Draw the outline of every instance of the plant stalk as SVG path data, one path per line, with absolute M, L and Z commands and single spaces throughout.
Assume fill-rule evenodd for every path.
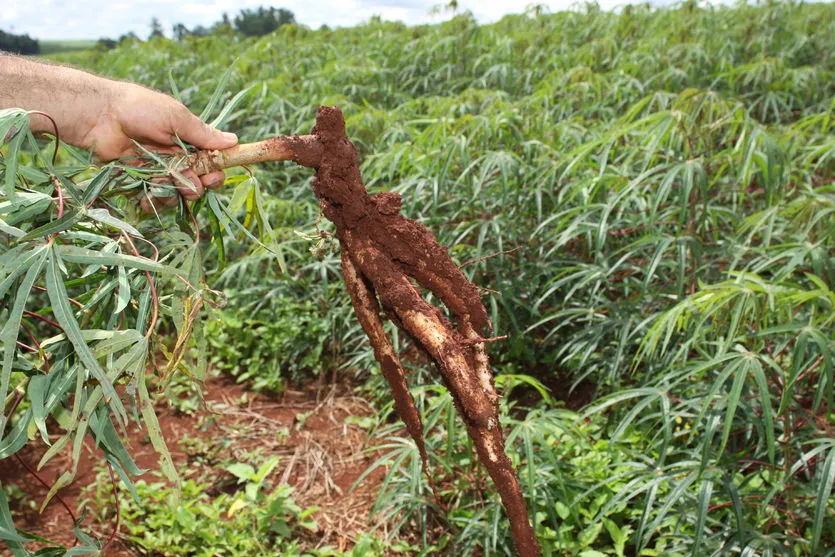
M 323 148 L 318 138 L 314 135 L 294 135 L 292 136 L 280 136 L 257 142 L 239 144 L 226 150 L 211 150 L 199 151 L 188 158 L 187 165 L 198 175 L 207 174 L 214 171 L 257 163 L 275 161 L 293 161 L 303 166 L 316 168 L 321 160 Z

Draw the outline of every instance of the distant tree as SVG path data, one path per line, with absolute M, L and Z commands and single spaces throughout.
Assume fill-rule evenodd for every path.
M 181 23 L 176 23 L 172 28 L 172 34 L 174 39 L 178 41 L 182 41 L 185 37 L 191 34 L 187 27 Z
M 296 22 L 294 13 L 288 9 L 282 8 L 278 8 L 278 14 L 279 26 L 286 25 L 294 25 Z
M 216 34 L 220 33 L 221 34 L 230 33 L 234 32 L 231 21 L 228 14 L 224 12 L 222 16 L 221 20 L 213 24 L 211 28 L 211 33 Z
M 17 54 L 36 54 L 40 53 L 40 46 L 38 40 L 31 38 L 28 34 L 20 35 L 9 33 L 0 30 L 0 50 Z
M 175 40 L 181 41 L 189 36 L 202 37 L 210 36 L 212 30 L 202 25 L 198 25 L 190 30 L 182 23 L 178 23 L 172 26 L 172 35 Z M 222 26 L 231 30 L 231 26 L 226 25 L 221 22 L 217 22 L 212 28 L 218 28 Z
M 127 33 L 120 36 L 118 40 L 119 43 L 135 41 L 141 41 L 141 40 L 133 31 Z
M 244 9 L 240 11 L 239 15 L 234 18 L 234 28 L 238 31 L 246 36 L 261 36 L 270 33 L 282 25 L 295 24 L 295 17 L 292 11 L 284 8 L 265 8 L 262 6 L 256 10 L 248 9 Z
M 109 50 L 113 49 L 118 45 L 118 41 L 108 38 L 101 38 L 97 41 L 96 46 L 96 50 Z
M 432 6 L 429 13 L 432 15 L 439 15 L 443 13 L 452 13 L 453 17 L 457 15 L 459 11 L 460 6 L 457 0 L 451 0 L 445 4 L 439 4 Z
M 160 21 L 157 17 L 153 17 L 150 24 L 151 28 L 151 32 L 149 36 L 149 40 L 158 37 L 164 37 L 163 27 Z

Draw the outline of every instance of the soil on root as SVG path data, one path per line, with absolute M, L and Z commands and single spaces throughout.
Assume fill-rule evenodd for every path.
M 343 115 L 337 107 L 320 106 L 312 133 L 323 148 L 312 158 L 305 147 L 297 148 L 293 160 L 305 165 L 311 162 L 316 171 L 313 189 L 325 217 L 334 223 L 342 252 L 343 276 L 357 316 L 373 347 L 394 396 L 397 410 L 420 451 L 424 468 L 435 491 L 421 434 L 423 426 L 404 379 L 405 372 L 384 332 L 380 310 L 427 353 L 441 373 L 482 463 L 495 483 L 506 511 L 517 550 L 521 557 L 538 557 L 541 553 L 512 464 L 505 451 L 503 436 L 499 422 L 498 399 L 483 336 L 492 329 L 479 289 L 467 279 L 442 245 L 426 227 L 400 214 L 402 199 L 395 191 L 369 195 L 362 182 L 356 150 L 347 136 Z M 449 312 L 454 323 L 439 309 L 426 301 L 414 282 L 438 297 Z
M 353 416 L 370 416 L 374 412 L 363 399 L 351 395 L 351 386 L 314 384 L 285 391 L 280 397 L 254 393 L 222 376 L 210 378 L 204 385 L 205 407 L 192 414 L 184 414 L 163 403 L 157 407 L 160 424 L 177 468 L 206 466 L 215 475 L 217 492 L 228 488 L 231 478 L 225 471 L 211 467 L 210 459 L 200 454 L 200 447 L 211 447 L 221 438 L 228 442 L 225 456 L 237 456 L 258 448 L 265 457 L 277 454 L 281 458 L 274 478 L 295 488 L 293 497 L 302 508 L 319 506 L 314 516 L 320 529 L 316 534 L 317 545 L 330 545 L 343 550 L 351 548 L 357 535 L 373 529 L 369 519 L 370 511 L 386 471 L 379 467 L 352 491 L 353 484 L 379 455 L 363 452 L 369 441 L 367 431 L 346 418 Z M 11 503 L 16 525 L 25 530 L 68 547 L 75 544 L 71 517 L 56 497 L 43 512 Z M 86 487 L 94 483 L 103 458 L 103 453 L 88 441 L 82 452 L 75 481 L 59 492 L 60 497 L 76 515 Z M 41 504 L 47 492 L 15 457 L 0 460 L 0 477 L 5 485 L 15 484 L 26 494 L 23 500 Z M 140 469 L 158 470 L 158 456 L 144 432 L 133 429 L 129 433 L 126 445 Z M 50 486 L 71 463 L 69 452 L 54 457 L 38 474 Z M 118 536 L 106 551 L 107 556 L 122 557 L 142 555 Z M 106 539 L 114 524 L 101 524 L 89 515 L 82 525 Z M 29 446 L 20 452 L 24 464 L 34 469 L 44 450 Z M 147 473 L 134 479 L 158 480 Z M 5 547 L 0 549 L 0 555 L 11 555 Z

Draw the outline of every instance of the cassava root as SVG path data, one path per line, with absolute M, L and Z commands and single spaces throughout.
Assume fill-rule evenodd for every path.
M 478 288 L 469 281 L 427 228 L 399 214 L 402 198 L 392 191 L 370 195 L 362 183 L 355 148 L 346 135 L 344 119 L 338 107 L 319 107 L 315 125 L 310 135 L 283 136 L 222 151 L 200 152 L 190 157 L 188 163 L 198 174 L 256 162 L 290 160 L 317 170 L 313 188 L 325 217 L 334 223 L 340 244 L 343 275 L 356 315 L 369 340 L 394 397 L 396 410 L 416 444 L 437 500 L 440 504 L 429 472 L 421 418 L 408 387 L 402 365 L 383 328 L 383 312 L 437 364 L 481 460 L 496 485 L 509 519 L 516 548 L 522 557 L 541 555 L 512 463 L 506 455 L 502 430 L 499 423 L 498 400 L 483 335 L 492 328 Z M 452 314 L 454 325 L 439 308 L 428 303 L 412 280 L 438 297 Z

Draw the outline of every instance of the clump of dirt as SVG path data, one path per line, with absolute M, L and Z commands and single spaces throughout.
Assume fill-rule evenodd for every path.
M 294 500 L 302 507 L 319 506 L 314 516 L 320 529 L 316 534 L 317 546 L 331 545 L 343 550 L 351 548 L 357 535 L 371 530 L 370 511 L 385 474 L 384 468 L 378 468 L 353 490 L 352 485 L 379 455 L 362 451 L 369 446 L 368 432 L 347 418 L 351 416 L 371 416 L 374 412 L 363 399 L 351 395 L 352 385 L 311 384 L 298 390 L 288 390 L 279 397 L 248 392 L 245 387 L 223 376 L 210 378 L 204 385 L 205 407 L 192 414 L 184 414 L 164 403 L 157 406 L 157 414 L 175 464 L 179 470 L 196 469 L 195 460 L 203 460 L 198 447 L 213 447 L 223 440 L 230 446 L 223 455 L 236 457 L 258 448 L 264 457 L 281 456 L 275 477 L 277 482 L 294 486 Z M 18 527 L 68 547 L 75 545 L 71 517 L 58 499 L 53 499 L 42 514 L 31 508 L 15 508 Z M 95 482 L 103 454 L 89 443 L 84 445 L 75 482 L 59 492 L 59 496 L 77 516 L 85 487 Z M 27 500 L 40 504 L 49 489 L 37 482 L 18 460 L 11 458 L 0 460 L 0 473 L 5 485 L 13 483 L 21 487 Z M 140 469 L 157 470 L 159 456 L 142 431 L 132 430 L 128 436 L 128 448 Z M 70 464 L 70 454 L 63 454 L 52 459 L 38 475 L 50 486 Z M 107 549 L 107 556 L 124 557 L 138 555 L 128 542 L 118 537 Z M 83 524 L 106 539 L 114 524 L 100 524 L 90 515 Z M 21 452 L 23 461 L 33 469 L 43 451 L 28 447 Z M 206 471 L 215 475 L 218 493 L 225 488 L 225 473 L 206 464 Z M 9 555 L 1 549 L 0 555 Z
M 540 549 L 529 520 L 514 468 L 505 452 L 503 434 L 499 422 L 498 399 L 489 365 L 483 335 L 492 328 L 479 289 L 465 278 L 446 250 L 424 226 L 399 214 L 402 199 L 394 192 L 369 195 L 362 182 L 355 148 L 346 135 L 344 118 L 338 107 L 319 107 L 312 134 L 323 147 L 312 156 L 308 153 L 309 139 L 291 158 L 300 164 L 312 166 L 317 170 L 313 188 L 325 217 L 334 223 L 342 251 L 343 275 L 357 315 L 393 392 L 396 408 L 419 449 L 430 478 L 423 440 L 421 419 L 406 385 L 403 367 L 383 329 L 380 309 L 419 346 L 437 365 L 473 440 L 480 458 L 496 485 L 508 515 L 517 549 L 523 557 L 540 556 Z M 440 298 L 455 320 L 454 326 L 441 310 L 426 301 L 411 279 Z

